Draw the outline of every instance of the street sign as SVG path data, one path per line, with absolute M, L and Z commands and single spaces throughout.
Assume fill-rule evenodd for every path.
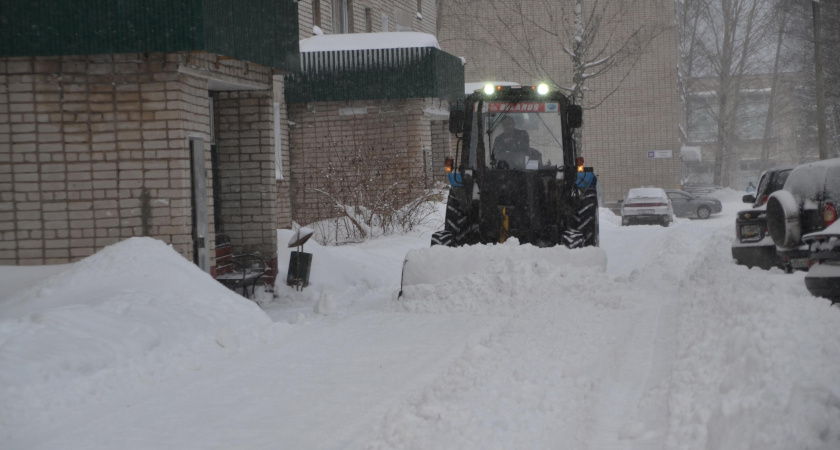
M 654 159 L 673 158 L 673 150 L 650 150 L 652 151 L 647 151 L 647 155 L 648 159 Z

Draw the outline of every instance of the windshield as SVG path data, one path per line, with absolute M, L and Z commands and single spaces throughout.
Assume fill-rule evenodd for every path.
M 557 102 L 523 102 L 517 103 L 491 102 L 483 105 L 481 114 L 473 114 L 472 134 L 470 144 L 470 167 L 476 167 L 476 149 L 482 144 L 485 151 L 485 159 L 487 167 L 533 170 L 563 165 L 562 120 Z M 480 127 L 483 131 L 483 137 L 478 137 Z M 478 120 L 482 121 L 482 127 L 478 126 Z

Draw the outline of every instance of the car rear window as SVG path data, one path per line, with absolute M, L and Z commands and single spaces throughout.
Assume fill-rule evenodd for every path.
M 786 181 L 789 176 L 792 169 L 788 169 L 781 171 L 777 172 L 774 177 L 771 177 L 771 181 L 769 184 L 770 189 L 770 193 L 774 192 L 783 188 Z
M 782 189 L 792 170 L 790 169 L 779 170 L 774 172 L 766 172 L 759 181 L 759 185 L 756 192 L 756 199 L 755 206 L 760 206 L 762 203 L 762 198 L 769 195 L 778 190 Z
M 628 194 L 628 198 L 667 198 L 667 196 L 662 188 L 635 188 L 630 190 Z

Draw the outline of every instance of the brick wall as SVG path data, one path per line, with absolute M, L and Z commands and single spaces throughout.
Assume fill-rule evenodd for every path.
M 199 136 L 209 142 L 210 121 L 207 80 L 194 74 L 211 74 L 223 80 L 270 85 L 271 70 L 262 66 L 200 53 L 150 53 L 27 58 L 0 58 L 0 264 L 48 264 L 75 261 L 107 245 L 132 236 L 152 236 L 171 244 L 188 259 L 192 259 L 190 171 L 188 137 Z M 212 211 L 212 196 L 208 191 L 208 210 Z M 210 168 L 209 144 L 206 165 Z M 262 214 L 272 213 L 265 207 Z
M 216 146 L 218 154 L 221 195 L 221 231 L 231 236 L 231 243 L 236 252 L 259 252 L 268 259 L 276 257 L 277 189 L 275 172 L 273 98 L 271 90 L 261 91 L 239 91 L 214 93 L 216 120 Z
M 449 124 L 448 120 L 437 120 L 431 122 L 433 161 L 433 180 L 447 182 L 447 175 L 445 169 L 445 159 L 450 157 L 454 159 L 454 148 L 451 140 L 452 136 L 449 132 Z
M 280 159 L 283 177 L 283 180 L 277 180 L 277 229 L 290 229 L 292 226 L 290 179 L 291 175 L 290 166 L 290 158 L 289 121 L 287 107 L 284 94 L 284 78 L 281 76 L 275 76 L 274 81 L 274 101 L 279 103 L 280 146 L 281 152 Z
M 294 125 L 290 126 L 291 195 L 294 220 L 303 224 L 340 215 L 335 203 L 358 205 L 362 197 L 369 199 L 376 195 L 392 196 L 404 200 L 416 197 L 426 185 L 423 149 L 432 147 L 431 120 L 426 111 L 430 104 L 438 101 L 424 99 L 312 103 L 289 105 L 289 119 Z

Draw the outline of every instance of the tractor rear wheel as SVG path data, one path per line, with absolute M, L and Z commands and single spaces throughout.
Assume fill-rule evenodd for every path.
M 595 189 L 582 189 L 577 192 L 579 192 L 579 205 L 572 218 L 572 225 L 571 229 L 566 231 L 563 236 L 564 244 L 570 248 L 574 248 L 588 246 L 599 246 L 599 229 L 598 206 L 597 193 Z
M 452 238 L 452 232 L 443 230 L 445 231 L 440 231 L 432 233 L 431 244 L 432 246 L 439 245 L 447 246 L 451 246 Z
M 435 246 L 435 236 L 438 235 L 439 245 L 456 246 L 468 245 L 474 243 L 474 233 L 472 224 L 467 213 L 467 205 L 462 205 L 457 196 L 450 194 L 447 201 L 444 231 L 433 234 L 432 242 Z M 448 236 L 443 235 L 448 233 Z

